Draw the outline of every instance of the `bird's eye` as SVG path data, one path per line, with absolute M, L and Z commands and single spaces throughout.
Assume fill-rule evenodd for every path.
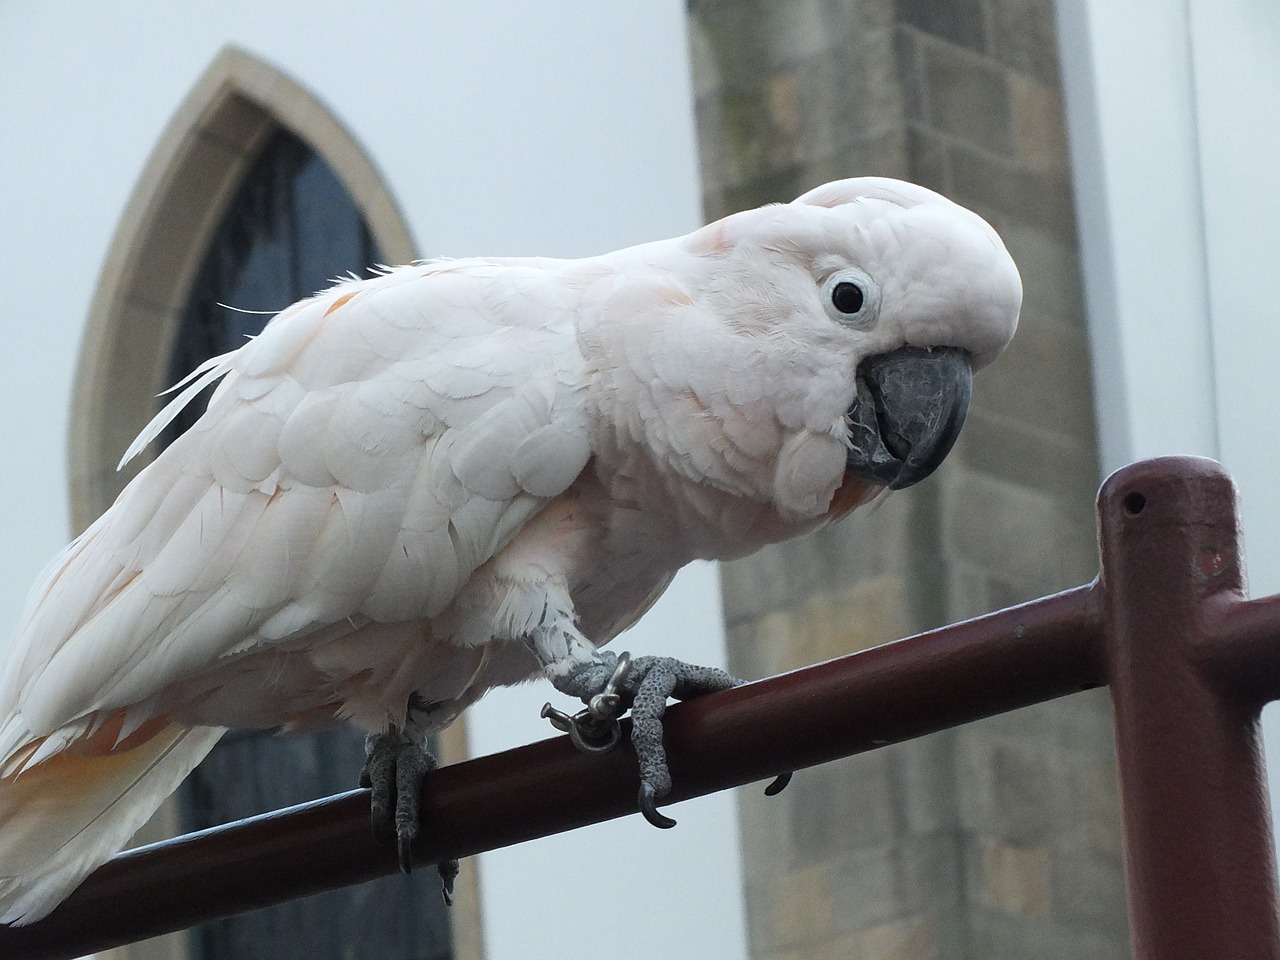
M 823 311 L 830 320 L 850 330 L 865 331 L 870 329 L 876 324 L 881 308 L 881 293 L 879 285 L 871 276 L 853 265 L 844 264 L 827 274 L 821 285 L 821 299 Z
M 831 290 L 831 301 L 836 310 L 845 315 L 853 315 L 858 313 L 864 305 L 864 294 L 862 288 L 857 284 L 847 281 L 843 281 L 836 284 Z

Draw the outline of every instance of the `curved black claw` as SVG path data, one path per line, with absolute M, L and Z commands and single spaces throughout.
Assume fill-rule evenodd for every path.
M 412 844 L 416 837 L 416 828 L 397 833 L 397 856 L 399 868 L 402 874 L 411 875 L 413 865 Z
M 656 807 L 656 796 L 654 788 L 649 783 L 642 783 L 638 795 L 638 805 L 645 819 L 654 826 L 661 829 L 669 829 L 677 825 L 677 821 L 661 813 Z
M 791 780 L 793 773 L 787 772 L 776 777 L 764 790 L 765 795 L 771 797 L 778 795 L 787 787 Z
M 441 862 L 436 866 L 442 882 L 441 891 L 443 900 L 447 907 L 453 905 L 454 883 L 460 871 L 459 863 L 455 858 Z

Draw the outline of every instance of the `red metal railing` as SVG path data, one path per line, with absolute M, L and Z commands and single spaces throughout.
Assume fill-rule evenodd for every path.
M 671 708 L 666 727 L 677 801 L 871 749 L 1108 683 L 1114 700 L 1133 946 L 1137 960 L 1280 960 L 1275 871 L 1258 724 L 1262 704 L 1280 695 L 1280 597 L 1246 600 L 1234 492 L 1229 478 L 1211 461 L 1173 458 L 1136 464 L 1110 477 L 1099 495 L 1101 577 L 1091 585 Z M 97 871 L 69 900 L 38 924 L 0 930 L 0 958 L 68 958 L 245 910 L 395 872 L 393 851 L 372 841 L 365 790 L 346 794 L 120 854 Z M 603 758 L 581 755 L 562 737 L 441 769 L 427 779 L 422 808 L 426 828 L 415 852 L 421 863 L 464 856 L 635 812 L 635 760 L 625 748 Z

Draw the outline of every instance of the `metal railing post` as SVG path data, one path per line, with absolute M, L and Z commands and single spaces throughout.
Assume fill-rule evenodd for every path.
M 1259 726 L 1261 700 L 1244 694 L 1212 648 L 1213 620 L 1243 598 L 1242 550 L 1232 482 L 1217 464 L 1189 457 L 1143 462 L 1115 473 L 1101 489 L 1099 503 L 1106 669 L 1115 709 L 1131 931 L 1135 960 L 1280 960 L 1280 926 L 1277 922 L 1275 867 Z

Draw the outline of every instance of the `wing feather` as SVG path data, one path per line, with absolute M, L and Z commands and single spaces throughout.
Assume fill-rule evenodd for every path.
M 585 374 L 574 331 L 574 288 L 557 280 L 555 262 L 517 265 L 473 261 L 402 268 L 372 280 L 345 283 L 284 313 L 240 350 L 204 363 L 130 448 L 126 460 L 155 438 L 199 389 L 222 377 L 206 414 L 140 474 L 111 509 L 48 570 L 30 605 L 0 689 L 7 729 L 46 735 L 92 711 L 138 702 L 223 659 L 259 645 L 334 638 L 342 626 L 430 618 L 445 609 L 470 576 L 580 473 L 589 459 L 587 415 L 579 393 Z

